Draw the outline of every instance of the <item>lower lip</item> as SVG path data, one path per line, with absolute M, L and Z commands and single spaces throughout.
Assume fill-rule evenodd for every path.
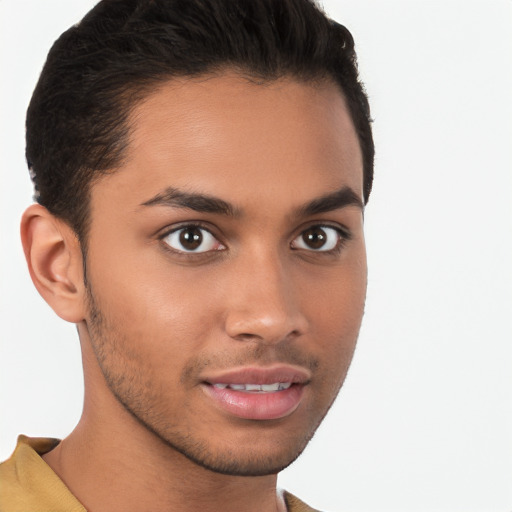
M 209 384 L 203 384 L 204 391 L 213 399 L 216 406 L 234 416 L 245 419 L 256 420 L 272 420 L 282 418 L 289 415 L 295 411 L 299 405 L 301 401 L 303 393 L 303 385 L 295 384 L 285 390 L 274 392 L 265 393 L 236 391 L 228 388 L 221 389 Z

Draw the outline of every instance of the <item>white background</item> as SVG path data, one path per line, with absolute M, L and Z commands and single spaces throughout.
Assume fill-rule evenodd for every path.
M 372 105 L 377 152 L 375 185 L 366 216 L 370 271 L 367 310 L 355 359 L 340 398 L 302 458 L 280 476 L 280 484 L 318 508 L 334 511 L 383 511 L 512 512 L 512 0 L 325 0 L 324 5 L 329 14 L 348 26 L 356 38 L 362 78 L 366 82 Z M 79 346 L 74 327 L 59 320 L 36 293 L 26 271 L 18 236 L 19 217 L 33 194 L 24 161 L 24 113 L 48 49 L 61 32 L 84 15 L 95 0 L 0 0 L 0 150 L 0 172 L 0 460 L 9 457 L 18 434 L 64 437 L 80 418 L 82 387 Z

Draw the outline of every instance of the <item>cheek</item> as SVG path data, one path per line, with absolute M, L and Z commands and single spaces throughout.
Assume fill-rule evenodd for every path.
M 357 340 L 364 311 L 366 293 L 367 275 L 365 256 L 362 250 L 359 256 L 351 264 L 339 269 L 339 272 L 332 272 L 326 279 L 321 279 L 317 276 L 310 285 L 301 291 L 303 309 L 307 314 L 311 331 L 310 334 L 320 358 L 323 362 L 325 372 L 329 375 L 328 379 L 336 385 L 343 379 L 350 364 Z
M 95 299 L 108 325 L 108 336 L 117 339 L 117 344 L 122 346 L 126 359 L 147 363 L 154 371 L 161 367 L 168 374 L 170 367 L 180 367 L 189 356 L 199 351 L 207 338 L 213 324 L 213 308 L 209 303 L 215 303 L 214 288 L 206 289 L 207 283 L 179 267 L 171 268 L 160 261 L 143 261 L 133 262 L 126 257 L 119 261 L 97 263 L 95 269 L 91 269 L 91 283 Z M 112 268 L 110 272 L 97 272 L 102 268 Z
M 352 338 L 351 333 L 358 333 L 364 311 L 367 282 L 367 272 L 365 254 L 362 249 L 346 264 L 334 270 L 329 269 L 326 273 L 311 273 L 299 293 L 302 298 L 302 308 L 307 312 L 311 325 L 320 330 L 330 338 Z

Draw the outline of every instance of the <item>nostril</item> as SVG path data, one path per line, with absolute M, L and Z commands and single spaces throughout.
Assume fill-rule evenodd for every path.
M 261 336 L 255 334 L 247 333 L 240 333 L 235 336 L 231 336 L 241 341 L 262 341 L 262 340 Z
M 272 330 L 268 329 L 264 332 L 260 332 L 259 334 L 248 332 L 243 332 L 229 336 L 238 341 L 251 342 L 255 342 L 263 344 L 274 344 L 286 341 L 290 341 L 297 337 L 301 336 L 301 332 L 296 329 L 289 331 L 278 329 Z

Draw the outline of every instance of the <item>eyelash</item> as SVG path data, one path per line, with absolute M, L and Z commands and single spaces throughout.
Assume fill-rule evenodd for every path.
M 162 233 L 159 237 L 165 249 L 180 257 L 193 259 L 203 256 L 211 256 L 218 252 L 224 251 L 226 247 L 212 231 L 211 228 L 199 222 L 193 222 L 176 226 Z M 352 239 L 352 234 L 345 228 L 321 223 L 319 224 L 312 224 L 301 230 L 299 234 L 295 236 L 290 244 L 292 250 L 297 251 L 304 251 L 311 254 L 330 255 L 336 255 L 340 253 L 347 242 Z M 182 250 L 174 248 L 164 240 L 170 236 L 188 229 L 192 230 L 196 229 L 209 234 L 220 246 L 220 248 L 203 251 L 199 252 Z M 307 232 L 316 229 L 325 230 L 327 229 L 335 231 L 339 237 L 334 248 L 326 250 L 298 247 L 293 247 L 292 244 Z
M 161 240 L 164 248 L 168 251 L 180 257 L 193 259 L 203 256 L 210 256 L 216 252 L 220 252 L 226 249 L 225 245 L 220 241 L 218 236 L 214 235 L 211 228 L 199 222 L 193 222 L 191 223 L 183 224 L 176 226 L 171 227 L 173 228 L 167 230 L 159 236 L 159 240 Z M 186 229 L 192 230 L 196 229 L 206 233 L 219 243 L 222 248 L 198 252 L 182 250 L 174 248 L 164 240 L 174 234 L 188 230 Z
M 304 229 L 293 239 L 292 243 L 304 236 L 308 231 L 321 230 L 325 232 L 325 230 L 331 230 L 336 232 L 338 239 L 333 248 L 325 250 L 320 249 L 316 250 L 312 248 L 296 248 L 292 247 L 292 250 L 303 250 L 314 255 L 318 254 L 327 256 L 330 255 L 338 255 L 342 250 L 346 244 L 352 237 L 351 233 L 347 229 L 327 224 L 312 224 Z

